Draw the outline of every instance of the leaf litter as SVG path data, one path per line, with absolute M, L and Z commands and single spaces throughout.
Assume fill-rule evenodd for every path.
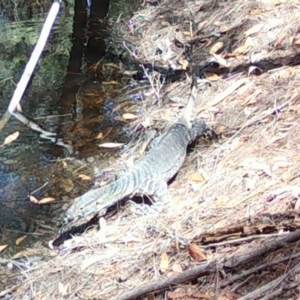
M 297 43 L 299 37 L 296 29 L 300 10 L 296 1 L 251 1 L 213 2 L 177 1 L 167 0 L 156 6 L 145 3 L 133 16 L 130 21 L 142 35 L 127 34 L 126 26 L 115 28 L 120 37 L 126 36 L 126 41 L 132 45 L 136 58 L 143 63 L 156 63 L 160 66 L 185 69 L 186 64 L 181 47 L 173 47 L 171 41 L 175 39 L 182 43 L 190 38 L 190 19 L 192 15 L 200 31 L 206 38 L 194 58 L 197 64 L 211 58 L 218 58 L 222 63 L 221 70 L 228 68 L 228 72 L 213 73 L 209 87 L 202 87 L 196 99 L 195 116 L 202 117 L 215 128 L 221 128 L 219 141 L 208 142 L 200 140 L 189 154 L 174 183 L 169 188 L 174 203 L 163 203 L 161 212 L 143 211 L 140 206 L 129 201 L 113 216 L 105 220 L 105 234 L 97 236 L 97 228 L 92 229 L 68 241 L 58 249 L 41 249 L 42 260 L 25 266 L 18 274 L 17 289 L 2 289 L 13 291 L 15 299 L 130 299 L 147 296 L 139 293 L 139 289 L 153 283 L 161 283 L 176 277 L 176 285 L 169 284 L 152 295 L 152 299 L 222 299 L 265 299 L 270 296 L 274 299 L 297 299 L 299 292 L 296 279 L 299 274 L 299 243 L 295 240 L 276 244 L 276 240 L 296 235 L 300 226 L 299 200 L 300 196 L 299 168 L 300 118 L 299 90 L 300 68 L 294 61 L 300 53 Z M 130 120 L 133 127 L 140 123 L 156 120 L 157 126 L 164 127 L 176 120 L 189 95 L 190 83 L 188 78 L 181 83 L 166 83 L 159 90 L 160 99 L 181 104 L 174 106 L 154 106 L 157 100 L 158 90 L 149 93 L 139 118 Z M 189 277 L 179 283 L 176 276 L 210 263 L 211 270 L 194 281 Z M 125 298 L 127 291 L 133 291 L 136 297 Z M 250 64 L 261 70 L 260 75 L 253 69 L 249 72 Z M 238 262 L 233 268 L 226 267 L 228 263 Z M 112 42 L 121 45 L 120 38 Z M 214 34 L 217 27 L 222 35 Z

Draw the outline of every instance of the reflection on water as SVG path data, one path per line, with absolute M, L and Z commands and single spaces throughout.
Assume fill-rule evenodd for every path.
M 5 256 L 10 255 L 30 242 L 30 236 L 22 243 L 16 242 L 18 238 L 32 232 L 36 219 L 41 218 L 47 219 L 48 207 L 31 204 L 26 196 L 47 182 L 51 183 L 50 175 L 57 147 L 39 143 L 39 136 L 13 118 L 12 117 L 0 134 L 1 143 L 10 134 L 16 131 L 21 132 L 18 140 L 0 150 L 0 245 L 8 244 L 9 248 L 0 255 Z M 52 1 L 46 1 L 40 2 L 31 0 L 20 3 L 9 1 L 1 1 L 0 8 L 1 12 L 0 23 L 0 113 L 3 114 L 8 106 L 14 90 L 37 40 Z M 59 90 L 65 79 L 69 58 L 69 54 L 72 44 L 71 38 L 74 9 L 74 1 L 68 1 L 63 6 L 37 68 L 29 86 L 21 102 L 22 110 L 24 114 L 31 118 L 53 115 L 59 113 L 54 104 L 58 101 L 60 94 Z M 45 129 L 55 132 L 59 125 L 57 118 L 43 118 L 38 121 Z M 35 196 L 47 195 L 50 191 L 51 184 L 42 191 Z
M 86 1 L 70 0 L 64 3 L 30 85 L 21 102 L 23 114 L 37 121 L 45 130 L 56 133 L 77 150 L 71 159 L 62 147 L 51 144 L 41 143 L 39 135 L 12 117 L 0 134 L 0 143 L 9 135 L 16 131 L 20 132 L 19 138 L 11 144 L 0 149 L 0 245 L 10 245 L 5 251 L 0 253 L 0 257 L 8 257 L 27 247 L 34 248 L 34 244 L 50 240 L 54 236 L 59 224 L 62 205 L 92 186 L 94 174 L 98 173 L 110 163 L 109 159 L 114 156 L 116 150 L 99 150 L 99 136 L 102 142 L 128 142 L 128 122 L 121 117 L 123 112 L 137 113 L 136 105 L 142 98 L 138 88 L 132 87 L 135 91 L 131 94 L 123 82 L 123 78 L 118 66 L 118 57 L 111 54 L 105 54 L 105 45 L 104 40 L 109 34 L 104 21 L 100 19 L 106 15 L 109 1 L 91 1 L 90 6 L 86 9 Z M 41 2 L 30 0 L 17 5 L 11 1 L 0 1 L 0 10 L 3 14 L 0 19 L 0 114 L 4 113 L 35 44 L 52 1 Z M 115 13 L 115 21 L 126 6 L 129 10 L 128 2 L 137 2 L 133 0 L 125 3 L 121 1 L 113 1 L 110 10 Z M 39 200 L 46 197 L 55 197 L 55 201 L 49 205 L 38 205 L 30 202 L 28 195 L 33 194 Z M 28 237 L 20 242 L 19 237 Z M 89 180 L 83 180 L 82 174 Z

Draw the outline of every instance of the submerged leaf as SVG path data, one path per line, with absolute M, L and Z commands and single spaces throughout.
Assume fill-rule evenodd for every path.
M 120 143 L 106 142 L 108 143 L 99 144 L 98 147 L 105 148 L 115 148 L 120 147 L 124 145 L 124 143 Z
M 49 197 L 48 197 L 41 199 L 39 202 L 39 204 L 45 204 L 55 201 L 55 198 Z
M 16 132 L 12 134 L 5 138 L 3 145 L 6 145 L 11 143 L 16 140 L 19 136 L 19 131 L 16 131 Z

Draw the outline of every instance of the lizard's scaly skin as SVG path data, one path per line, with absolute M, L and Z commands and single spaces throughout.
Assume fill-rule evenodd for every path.
M 197 136 L 211 133 L 211 131 L 204 121 L 197 120 L 191 128 L 182 123 L 176 123 L 169 128 L 166 133 L 154 140 L 155 147 L 148 152 L 134 167 L 123 174 L 121 178 L 105 186 L 90 191 L 76 198 L 71 206 L 67 211 L 65 221 L 68 225 L 62 230 L 64 231 L 75 223 L 77 227 L 81 223 L 85 223 L 98 213 L 113 205 L 118 201 L 126 197 L 136 193 L 149 195 L 153 197 L 155 201 L 163 200 L 168 198 L 167 182 L 176 174 L 183 163 L 186 155 L 186 150 L 189 143 L 196 139 Z

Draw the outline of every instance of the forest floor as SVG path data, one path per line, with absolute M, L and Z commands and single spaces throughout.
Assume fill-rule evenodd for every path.
M 164 0 L 153 6 L 151 1 L 134 14 L 130 20 L 120 20 L 115 29 L 127 34 L 122 43 L 134 58 L 144 63 L 154 63 L 165 68 L 189 69 L 189 62 L 186 56 L 186 45 L 192 44 L 192 58 L 195 65 L 213 61 L 220 65 L 215 71 L 205 72 L 204 78 L 200 79 L 194 116 L 205 120 L 220 135 L 217 141 L 199 140 L 189 153 L 183 166 L 169 188 L 174 202 L 164 204 L 163 212 L 146 211 L 141 205 L 129 202 L 113 216 L 100 219 L 101 231 L 94 228 L 65 242 L 59 249 L 43 250 L 44 259 L 20 268 L 18 281 L 0 293 L 0 297 L 10 292 L 15 299 L 134 299 L 140 297 L 144 299 L 299 299 L 300 250 L 300 158 L 299 154 L 300 142 L 300 51 L 299 2 L 291 0 L 182 1 L 178 0 Z M 144 102 L 141 115 L 132 124 L 141 123 L 145 126 L 168 126 L 177 119 L 189 96 L 191 79 L 189 74 L 184 81 L 162 84 L 156 72 L 149 76 L 152 88 Z

